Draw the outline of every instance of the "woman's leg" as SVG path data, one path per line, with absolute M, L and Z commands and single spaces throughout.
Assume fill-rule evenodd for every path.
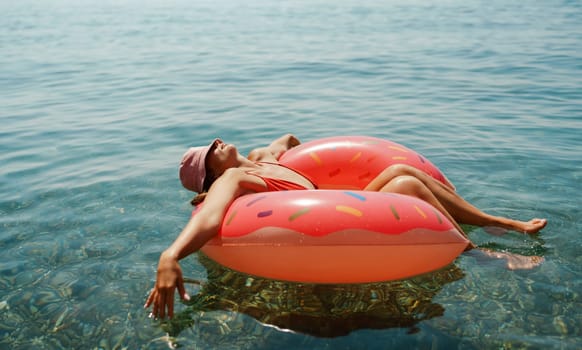
M 455 227 L 466 237 L 466 235 L 455 220 L 442 204 L 431 190 L 420 180 L 414 176 L 406 175 L 403 175 L 395 177 L 379 190 L 385 192 L 398 193 L 413 196 L 423 200 L 429 203 L 446 216 Z M 531 269 L 541 264 L 544 258 L 536 256 L 525 256 L 504 252 L 496 252 L 488 250 L 478 249 L 475 254 L 480 254 L 490 258 L 506 259 L 506 264 L 509 269 Z M 477 247 L 472 242 L 467 246 L 466 250 L 470 250 Z M 479 211 L 478 215 L 488 215 Z
M 432 192 L 418 179 L 412 176 L 406 175 L 402 175 L 396 177 L 391 180 L 384 186 L 380 190 L 380 192 L 386 192 L 402 194 L 412 196 L 420 199 L 430 204 L 440 212 L 454 225 L 456 229 L 468 239 L 468 237 L 451 214 L 443 206 Z M 468 249 L 476 248 L 474 244 L 470 242 Z
M 527 222 L 491 215 L 480 210 L 466 201 L 450 188 L 423 172 L 417 169 L 407 165 L 398 164 L 389 167 L 376 177 L 365 189 L 371 191 L 379 191 L 403 193 L 421 198 L 429 202 L 443 213 L 447 212 L 456 222 L 466 224 L 481 226 L 496 226 L 526 233 L 535 233 L 542 229 L 548 222 L 544 219 L 533 219 Z M 418 180 L 434 197 L 434 199 L 428 200 L 424 198 L 431 198 L 427 194 L 424 189 L 420 189 L 418 185 L 413 183 L 409 180 L 402 183 L 393 181 L 402 176 L 412 177 Z M 435 200 L 441 205 L 435 205 L 434 200 Z

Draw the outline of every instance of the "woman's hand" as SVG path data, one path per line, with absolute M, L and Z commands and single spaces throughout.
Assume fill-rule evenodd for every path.
M 251 151 L 247 157 L 249 159 L 253 161 L 278 161 L 281 156 L 288 150 L 301 144 L 300 140 L 292 134 L 285 134 L 272 142 L 269 146 L 265 147 L 257 148 Z
M 248 193 L 256 192 L 255 188 L 261 186 L 256 176 L 248 174 L 240 169 L 232 168 L 226 170 L 215 182 L 210 189 L 204 204 L 199 212 L 192 216 L 176 240 L 161 255 L 158 266 L 156 283 L 143 307 L 147 308 L 153 304 L 152 316 L 162 318 L 166 316 L 173 317 L 174 295 L 176 287 L 182 300 L 187 300 L 191 299 L 185 291 L 181 268 L 179 264 L 179 260 L 196 252 L 209 241 L 219 233 L 219 229 L 228 208 L 235 199 Z
M 300 140 L 295 136 L 291 134 L 288 134 L 282 137 L 285 139 L 286 139 L 287 147 L 289 149 L 290 149 L 297 146 L 301 144 Z
M 164 318 L 166 315 L 166 308 L 169 319 L 173 317 L 174 299 L 174 294 L 176 287 L 182 300 L 190 300 L 190 296 L 186 293 L 183 280 L 182 271 L 177 258 L 176 258 L 165 253 L 161 255 L 158 267 L 156 283 L 148 298 L 144 307 L 147 308 L 153 304 L 152 315 L 156 318 Z

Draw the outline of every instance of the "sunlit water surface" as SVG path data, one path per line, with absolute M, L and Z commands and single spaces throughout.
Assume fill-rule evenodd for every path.
M 582 4 L 577 1 L 364 1 L 149 1 L 1 1 L 0 7 L 0 347 L 13 349 L 134 348 L 163 349 L 177 345 L 185 348 L 254 349 L 516 348 L 576 348 L 582 341 L 582 227 L 580 217 L 582 190 Z M 187 146 L 205 144 L 217 136 L 238 145 L 242 154 L 289 131 L 306 140 L 335 135 L 367 135 L 390 139 L 417 150 L 440 167 L 468 200 L 490 213 L 520 218 L 547 217 L 550 223 L 540 235 L 528 236 L 512 233 L 494 237 L 482 229 L 466 227 L 472 240 L 491 249 L 545 257 L 543 265 L 530 271 L 510 271 L 500 262 L 463 255 L 442 271 L 403 281 L 351 286 L 295 284 L 260 279 L 229 271 L 200 256 L 188 257 L 182 264 L 193 301 L 188 305 L 178 304 L 176 320 L 162 323 L 149 318 L 142 306 L 154 279 L 159 254 L 177 235 L 190 214 L 189 196 L 177 179 L 177 162 Z

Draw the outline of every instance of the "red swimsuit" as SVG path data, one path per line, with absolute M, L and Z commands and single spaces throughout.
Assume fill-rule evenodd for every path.
M 256 176 L 262 179 L 265 183 L 267 187 L 267 191 L 276 191 L 299 190 L 304 190 L 309 189 L 301 185 L 290 181 L 279 179 L 266 177 L 253 173 L 246 172 L 247 174 Z M 278 163 L 262 162 L 256 162 L 258 163 L 269 164 L 281 166 L 291 170 L 297 173 L 305 178 L 312 183 L 315 189 L 317 189 L 317 187 L 313 181 L 306 175 L 301 173 L 294 169 L 288 167 L 284 165 Z

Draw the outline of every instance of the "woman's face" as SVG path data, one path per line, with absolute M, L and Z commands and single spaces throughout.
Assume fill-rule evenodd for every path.
M 207 171 L 210 170 L 214 175 L 218 176 L 227 169 L 234 166 L 237 156 L 237 150 L 235 146 L 231 144 L 227 144 L 220 140 L 216 140 L 209 151 L 206 159 L 206 163 Z

